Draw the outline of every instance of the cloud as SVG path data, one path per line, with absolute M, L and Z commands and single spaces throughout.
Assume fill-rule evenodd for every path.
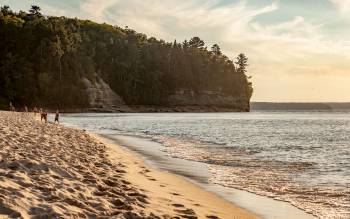
M 140 32 L 145 32 L 150 35 L 154 35 L 166 39 L 178 37 L 189 37 L 192 29 L 198 31 L 197 35 L 206 34 L 205 29 L 211 30 L 214 29 L 219 30 L 224 28 L 228 28 L 232 30 L 237 30 L 258 16 L 278 9 L 276 2 L 264 7 L 256 9 L 246 10 L 246 5 L 245 1 L 220 5 L 224 1 L 220 0 L 194 0 L 182 2 L 175 0 L 167 0 L 163 1 L 155 0 L 147 0 L 143 1 L 133 0 L 126 1 L 118 0 L 108 0 L 104 1 L 94 0 L 86 0 L 80 3 L 79 17 L 89 18 L 99 22 L 107 22 L 124 26 L 128 26 L 135 29 Z
M 104 22 L 106 18 L 105 14 L 107 9 L 118 3 L 118 0 L 102 0 L 104 1 L 98 0 L 85 0 L 87 1 L 83 1 L 80 5 L 80 12 L 85 14 L 89 15 L 90 19 L 94 20 L 98 22 Z
M 344 15 L 348 15 L 348 14 L 350 11 L 350 0 L 329 0 L 330 2 L 334 4 L 334 5 L 340 13 Z

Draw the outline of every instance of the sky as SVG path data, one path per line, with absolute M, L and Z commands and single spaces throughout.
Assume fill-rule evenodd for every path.
M 22 10 L 27 11 L 33 4 L 41 6 L 43 14 L 48 15 L 75 17 L 92 20 L 101 23 L 105 22 L 123 27 L 127 26 L 145 34 L 169 41 L 189 39 L 194 36 L 198 36 L 203 39 L 209 47 L 216 42 L 232 60 L 240 53 L 245 53 L 249 59 L 248 75 L 252 77 L 254 89 L 252 101 L 299 102 L 325 102 L 350 101 L 350 0 L 185 0 L 40 0 L 0 0 L 0 5 L 9 5 L 14 11 Z

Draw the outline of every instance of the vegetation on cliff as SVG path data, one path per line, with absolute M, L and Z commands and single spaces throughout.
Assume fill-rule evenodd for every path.
M 252 87 L 245 74 L 247 63 L 245 55 L 238 55 L 236 64 L 222 53 L 220 47 L 216 44 L 208 50 L 203 41 L 199 37 L 194 37 L 189 41 L 169 43 L 137 32 L 128 28 L 122 28 L 106 24 L 98 24 L 88 20 L 82 20 L 63 17 L 42 16 L 39 7 L 33 6 L 29 12 L 13 12 L 6 6 L 2 6 L 0 15 L 0 105 L 7 106 L 10 100 L 18 106 L 29 106 L 38 105 L 48 107 L 72 108 L 77 107 L 87 107 L 88 103 L 82 78 L 86 78 L 93 82 L 100 78 L 107 82 L 114 91 L 122 97 L 127 104 L 136 105 L 167 105 L 169 96 L 180 89 L 187 89 L 194 92 L 211 91 L 217 91 L 235 97 L 240 97 L 249 103 L 252 92 Z

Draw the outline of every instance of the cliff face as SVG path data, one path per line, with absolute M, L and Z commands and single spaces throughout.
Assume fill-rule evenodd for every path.
M 231 95 L 226 95 L 220 92 L 214 91 L 207 91 L 196 93 L 194 91 L 185 89 L 179 90 L 174 94 L 169 96 L 167 106 L 127 106 L 121 97 L 113 91 L 107 83 L 99 77 L 96 82 L 92 82 L 83 77 L 82 81 L 86 89 L 86 95 L 88 96 L 89 106 L 89 110 L 93 111 L 108 112 L 114 112 L 118 111 L 127 112 L 188 112 L 193 112 L 234 111 L 241 111 L 246 112 L 250 110 L 249 100 L 245 96 L 235 97 Z
M 191 90 L 178 90 L 177 92 L 169 97 L 169 104 L 172 106 L 210 106 L 230 108 L 235 111 L 249 111 L 250 107 L 249 98 L 243 95 L 236 97 L 231 96 L 233 95 L 227 95 L 222 93 L 218 91 L 205 91 L 197 93 Z
M 121 107 L 122 107 L 126 106 L 122 98 L 113 91 L 107 83 L 100 78 L 94 83 L 83 77 L 82 81 L 86 89 L 86 94 L 88 97 L 89 105 L 92 110 L 101 111 L 115 111 Z

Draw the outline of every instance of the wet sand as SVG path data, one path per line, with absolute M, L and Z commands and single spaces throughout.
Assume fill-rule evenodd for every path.
M 119 146 L 97 136 L 87 133 L 83 130 L 69 128 L 59 125 L 42 123 L 31 114 L 0 112 L 0 218 L 55 218 L 184 218 L 259 218 L 253 214 L 181 178 L 171 174 L 150 168 L 138 157 Z
M 245 191 L 219 185 L 210 182 L 211 174 L 206 164 L 199 162 L 186 160 L 169 156 L 164 151 L 164 147 L 159 143 L 147 138 L 114 134 L 108 133 L 110 134 L 103 134 L 102 136 L 109 139 L 143 157 L 147 165 L 162 170 L 184 177 L 192 182 L 208 191 L 214 192 L 225 199 L 255 214 L 267 219 L 283 218 L 284 219 L 316 219 L 316 217 L 291 205 L 290 203 L 276 200 L 268 197 L 258 195 Z

